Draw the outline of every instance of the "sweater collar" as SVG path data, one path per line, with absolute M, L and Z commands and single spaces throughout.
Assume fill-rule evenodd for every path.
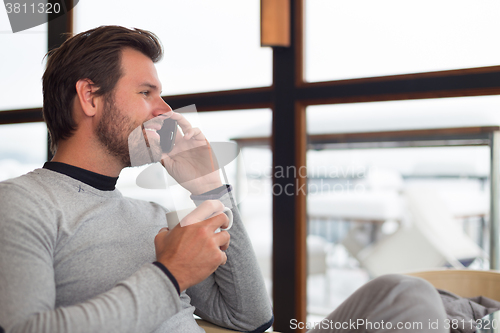
M 99 190 L 106 191 L 110 191 L 114 190 L 118 177 L 111 177 L 96 173 L 77 167 L 63 163 L 59 162 L 46 162 L 43 167 L 45 169 L 51 170 L 68 176 L 82 182 Z

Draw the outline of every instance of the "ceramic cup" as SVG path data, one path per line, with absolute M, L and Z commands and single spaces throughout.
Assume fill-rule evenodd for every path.
M 166 215 L 168 228 L 171 230 L 185 217 L 195 209 L 192 208 L 186 208 L 188 209 L 184 209 L 176 211 L 168 212 Z M 219 228 L 215 231 L 218 232 L 222 230 L 228 230 L 232 227 L 233 223 L 233 216 L 232 212 L 229 208 L 225 207 L 223 211 L 228 217 L 229 221 L 229 226 L 226 228 Z

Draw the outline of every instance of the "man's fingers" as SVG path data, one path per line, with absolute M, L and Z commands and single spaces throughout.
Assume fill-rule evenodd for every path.
M 227 250 L 230 244 L 230 234 L 226 231 L 222 231 L 216 234 L 216 241 L 219 246 L 220 250 L 225 251 Z
M 185 139 L 189 140 L 193 137 L 194 137 L 198 140 L 205 140 L 205 137 L 202 132 L 199 128 L 193 128 L 191 124 L 182 114 L 174 112 L 172 112 L 169 118 L 176 120 L 177 120 L 177 123 L 181 129 Z M 177 133 L 176 140 L 180 140 L 180 136 L 182 136 L 178 130 Z
M 168 232 L 169 230 L 169 228 L 168 227 L 164 227 L 160 229 L 158 233 L 164 232 Z
M 182 114 L 175 112 L 174 111 L 170 117 L 170 118 L 176 120 L 182 131 L 185 135 L 188 131 L 188 130 L 192 128 L 192 126 Z
M 227 261 L 227 256 L 225 252 L 221 251 L 222 260 L 221 265 L 225 265 Z
M 230 223 L 230 221 L 228 217 L 224 212 L 223 209 L 222 211 L 214 213 L 215 214 L 211 217 L 219 216 L 225 219 L 225 221 L 223 225 L 220 226 L 220 228 L 225 229 L 229 227 Z M 222 216 L 219 215 L 224 215 Z
M 204 135 L 201 130 L 202 129 L 196 128 L 192 128 L 185 132 L 184 134 L 184 138 L 187 140 L 189 140 L 193 138 L 199 141 L 203 141 L 206 140 Z
M 157 242 L 162 243 L 167 234 L 168 234 L 169 230 L 169 229 L 164 227 L 159 230 L 154 240 L 155 244 L 157 244 Z
M 227 228 L 229 225 L 229 219 L 226 214 L 225 215 L 222 211 L 219 213 L 217 213 L 213 216 L 206 220 L 209 222 L 210 230 L 212 230 L 213 228 L 214 233 L 217 229 L 222 228 Z

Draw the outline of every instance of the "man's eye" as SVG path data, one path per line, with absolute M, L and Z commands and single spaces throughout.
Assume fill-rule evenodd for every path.
M 145 96 L 149 96 L 150 92 L 148 91 L 144 91 L 140 93 L 143 94 Z

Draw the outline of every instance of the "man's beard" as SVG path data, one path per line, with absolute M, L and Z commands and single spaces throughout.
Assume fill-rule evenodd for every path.
M 125 115 L 117 108 L 114 100 L 114 96 L 111 94 L 104 98 L 104 108 L 102 117 L 96 129 L 96 134 L 100 142 L 107 150 L 111 155 L 117 157 L 120 161 L 123 167 L 138 166 L 160 161 L 161 157 L 161 149 L 159 142 L 146 133 L 143 125 L 136 126 L 130 118 Z

